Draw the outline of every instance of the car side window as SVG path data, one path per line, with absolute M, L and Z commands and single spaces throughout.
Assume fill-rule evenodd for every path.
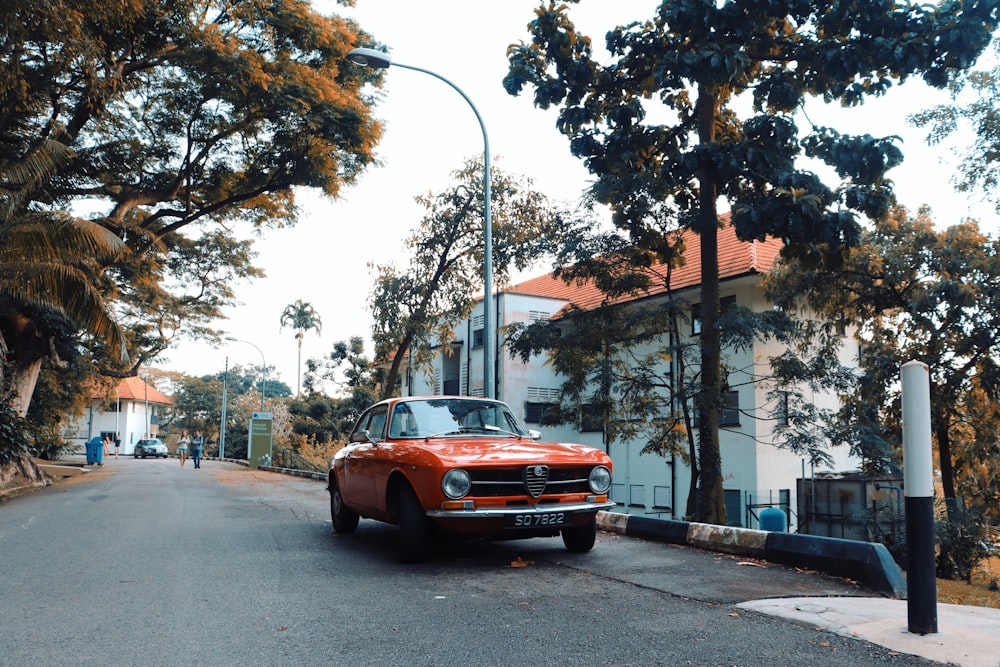
M 362 442 L 367 439 L 360 434 L 367 429 L 372 439 L 379 441 L 385 439 L 385 428 L 387 413 L 387 406 L 377 406 L 362 416 L 350 438 L 350 442 Z

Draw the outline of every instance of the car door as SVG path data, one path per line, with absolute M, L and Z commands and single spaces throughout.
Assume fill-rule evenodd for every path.
M 377 458 L 378 448 L 385 445 L 373 444 L 367 436 L 379 443 L 384 443 L 388 409 L 387 405 L 376 405 L 363 415 L 351 436 L 349 450 L 344 459 L 344 487 L 341 492 L 348 504 L 371 511 L 377 511 L 379 505 L 376 494 L 376 477 L 378 473 Z

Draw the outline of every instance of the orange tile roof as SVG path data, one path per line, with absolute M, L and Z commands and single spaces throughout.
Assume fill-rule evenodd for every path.
M 720 280 L 769 271 L 773 266 L 783 245 L 780 239 L 769 237 L 763 242 L 753 241 L 745 242 L 738 239 L 732 226 L 726 223 L 719 230 L 718 238 L 719 272 Z M 596 308 L 604 299 L 604 295 L 591 280 L 568 283 L 550 273 L 510 286 L 507 293 L 553 298 L 567 301 L 585 310 Z M 700 285 L 701 266 L 698 235 L 688 229 L 681 234 L 686 248 L 683 265 L 672 268 L 671 288 L 676 291 Z M 614 300 L 619 303 L 655 296 L 666 292 L 666 287 L 661 283 L 654 283 L 648 291 L 639 295 L 627 295 Z M 664 273 L 664 264 L 651 266 L 650 272 Z M 722 218 L 724 223 L 728 222 L 728 214 Z
M 133 376 L 122 379 L 119 383 L 118 388 L 118 396 L 120 400 L 133 400 L 146 401 L 153 403 L 168 405 L 172 405 L 172 400 L 154 387 L 138 377 Z

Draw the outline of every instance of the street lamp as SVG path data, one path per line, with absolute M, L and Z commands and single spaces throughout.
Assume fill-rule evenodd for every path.
M 474 113 L 482 131 L 484 144 L 484 329 L 483 343 L 484 351 L 484 393 L 487 398 L 495 398 L 494 375 L 494 355 L 493 350 L 494 340 L 492 308 L 492 244 L 490 151 L 487 131 L 480 113 L 469 97 L 453 82 L 441 75 L 424 68 L 393 62 L 387 53 L 368 48 L 357 48 L 347 53 L 347 59 L 356 64 L 376 68 L 385 69 L 392 65 L 425 73 L 442 81 L 457 91 L 469 105 Z
M 260 354 L 262 359 L 261 382 L 261 391 L 260 412 L 264 412 L 264 405 L 266 381 L 266 362 L 262 350 L 256 345 L 250 341 L 239 339 L 232 337 L 225 337 L 225 340 L 236 342 L 242 342 L 250 345 L 256 349 Z

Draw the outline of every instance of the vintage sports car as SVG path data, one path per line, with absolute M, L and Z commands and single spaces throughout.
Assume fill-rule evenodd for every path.
M 361 516 L 399 525 L 400 557 L 404 563 L 424 560 L 432 530 L 498 539 L 561 535 L 566 548 L 573 552 L 589 552 L 596 540 L 596 512 L 615 506 L 609 498 L 612 463 L 607 453 L 584 445 L 538 441 L 538 433 L 526 431 L 505 403 L 487 399 L 442 396 L 397 398 L 381 401 L 364 412 L 354 427 L 347 446 L 337 452 L 330 464 L 328 479 L 333 526 L 336 533 L 354 533 Z

